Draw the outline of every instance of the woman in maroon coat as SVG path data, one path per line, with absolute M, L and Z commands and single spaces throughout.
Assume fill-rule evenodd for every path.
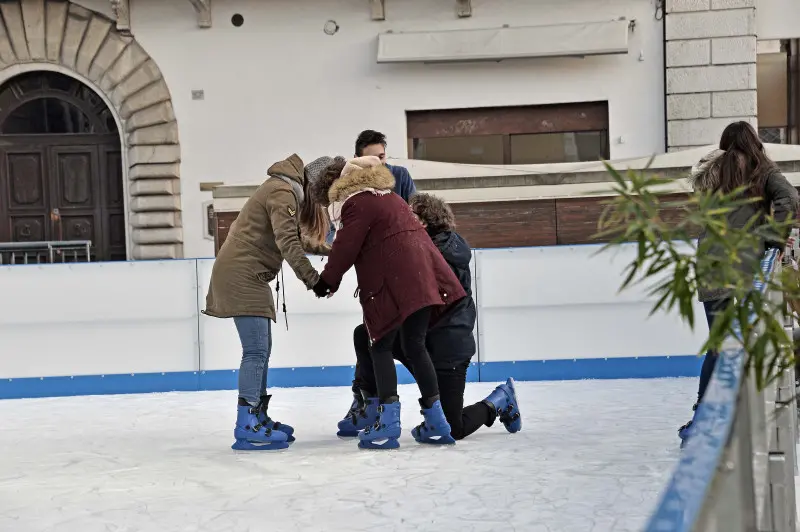
M 393 340 L 399 335 L 403 350 L 409 356 L 420 391 L 424 422 L 411 432 L 420 443 L 454 443 L 440 403 L 436 373 L 425 345 L 427 330 L 446 307 L 466 296 L 461 284 L 402 198 L 393 192 L 394 178 L 377 157 L 368 156 L 350 160 L 327 191 L 332 219 L 338 228 L 327 263 L 314 290 L 318 297 L 330 296 L 337 291 L 345 273 L 355 265 L 365 326 L 369 336 L 380 405 L 378 422 L 359 434 L 360 448 L 397 448 L 401 429 L 396 370 L 392 353 Z

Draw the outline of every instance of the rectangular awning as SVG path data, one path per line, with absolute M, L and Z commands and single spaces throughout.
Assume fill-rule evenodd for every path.
M 441 31 L 391 32 L 379 34 L 377 63 L 496 61 L 507 59 L 550 57 L 579 57 L 593 55 L 626 54 L 628 50 L 629 21 L 623 18 L 611 21 L 535 26 Z

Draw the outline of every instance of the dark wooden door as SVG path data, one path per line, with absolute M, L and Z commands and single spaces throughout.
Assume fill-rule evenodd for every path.
M 3 147 L 0 153 L 0 183 L 4 183 L 0 205 L 0 240 L 8 242 L 18 242 L 50 240 L 51 233 L 47 218 L 50 201 L 47 174 L 46 148 L 39 146 L 16 146 Z
M 38 72 L 15 77 L 0 90 L 0 242 L 23 242 L 88 240 L 92 241 L 91 260 L 126 260 L 126 241 L 121 151 L 116 125 L 105 104 L 91 91 L 77 81 L 59 74 Z
M 6 183 L 7 197 L 0 205 L 0 227 L 7 227 L 6 234 L 0 233 L 2 241 L 19 242 L 92 240 L 92 260 L 125 260 L 125 228 L 121 181 L 120 151 L 113 138 L 75 136 L 65 138 L 46 136 L 31 138 L 0 136 L 0 183 Z

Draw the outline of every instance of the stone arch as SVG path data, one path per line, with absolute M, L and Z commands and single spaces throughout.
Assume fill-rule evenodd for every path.
M 168 87 L 156 63 L 131 36 L 118 32 L 113 21 L 105 16 L 69 2 L 54 0 L 18 0 L 0 2 L 0 84 L 24 71 L 48 68 L 73 76 L 97 92 L 106 102 L 115 115 L 120 131 L 126 201 L 129 257 L 135 259 L 181 258 L 183 254 L 180 187 L 180 148 L 177 124 Z

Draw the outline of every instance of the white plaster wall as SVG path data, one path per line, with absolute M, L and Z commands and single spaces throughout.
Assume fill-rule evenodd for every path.
M 139 42 L 157 62 L 171 90 L 180 132 L 183 217 L 186 258 L 213 256 L 213 245 L 202 236 L 203 213 L 200 204 L 211 199 L 210 193 L 201 193 L 197 185 L 202 181 L 255 182 L 261 179 L 270 163 L 297 151 L 306 161 L 324 154 L 352 155 L 354 137 L 365 128 L 379 129 L 389 136 L 389 156 L 406 157 L 406 110 L 540 104 L 600 100 L 609 100 L 612 159 L 664 152 L 662 22 L 654 20 L 654 0 L 473 0 L 473 17 L 459 20 L 455 14 L 455 0 L 386 0 L 387 21 L 371 22 L 368 0 L 226 0 L 213 2 L 213 28 L 199 30 L 190 1 L 131 0 L 132 30 Z M 375 60 L 377 33 L 388 30 L 427 30 L 608 20 L 622 16 L 637 20 L 628 55 L 574 59 L 519 60 L 497 63 L 434 65 L 378 65 Z M 323 26 L 328 19 L 335 20 L 341 28 L 335 36 L 323 34 Z M 237 29 L 229 21 L 234 13 L 243 14 L 246 23 Z M 205 90 L 205 101 L 192 101 L 191 90 Z M 81 0 L 88 7 L 102 0 Z
M 757 35 L 759 40 L 800 38 L 800 0 L 756 0 L 756 13 Z

